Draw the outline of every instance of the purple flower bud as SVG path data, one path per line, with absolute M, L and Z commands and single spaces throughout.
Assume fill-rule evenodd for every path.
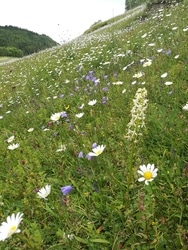
M 69 185 L 67 186 L 61 187 L 61 192 L 64 194 L 62 195 L 66 195 L 65 196 L 71 192 L 73 188 L 71 187 L 73 186 Z
M 102 100 L 102 104 L 104 104 L 108 101 L 108 97 L 103 97 Z
M 97 143 L 95 141 L 92 145 L 92 149 L 96 147 L 97 147 Z
M 57 136 L 58 134 L 58 132 L 54 132 L 54 136 Z
M 71 123 L 69 126 L 70 131 L 71 130 L 73 129 L 73 125 Z
M 61 116 L 62 118 L 66 118 L 67 117 L 67 113 L 66 112 L 62 112 Z
M 108 91 L 108 87 L 103 87 L 102 90 L 104 92 Z
M 93 157 L 88 154 L 86 156 L 87 161 L 88 160 L 91 160 L 92 158 Z
M 84 158 L 84 155 L 82 151 L 80 153 L 79 151 L 78 158 Z

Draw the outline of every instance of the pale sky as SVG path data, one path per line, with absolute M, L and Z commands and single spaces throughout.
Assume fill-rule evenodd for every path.
M 74 38 L 80 35 L 91 26 L 91 25 L 99 20 L 103 21 L 111 18 L 115 16 L 123 14 L 125 9 L 125 0 L 0 0 L 0 26 L 10 25 L 15 26 L 29 30 L 35 32 L 39 34 L 44 34 L 50 37 L 54 40 L 60 43 L 64 40 L 69 40 Z

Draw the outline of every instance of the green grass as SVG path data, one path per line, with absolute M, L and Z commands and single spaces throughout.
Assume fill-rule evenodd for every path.
M 188 45 L 187 41 L 188 33 L 187 0 L 180 4 L 142 12 L 93 33 L 81 37 L 64 45 L 23 58 L 18 61 L 0 66 L 0 187 L 0 214 L 1 222 L 6 221 L 7 216 L 19 212 L 23 213 L 23 219 L 19 226 L 21 232 L 13 235 L 0 243 L 1 250 L 59 250 L 65 249 L 112 250 L 179 249 L 186 250 L 188 246 L 188 182 L 188 143 L 187 130 L 188 112 L 182 108 L 188 103 L 187 71 Z M 138 172 L 139 166 L 151 163 L 158 169 L 158 174 L 148 186 L 138 180 L 141 176 Z M 129 123 L 134 120 L 132 116 L 136 95 L 141 87 L 147 92 L 147 97 L 141 97 L 139 103 L 135 108 L 136 116 L 131 128 L 136 132 L 136 143 L 127 136 Z M 102 154 L 89 160 L 85 157 L 92 151 L 92 143 L 106 146 Z M 37 191 L 47 184 L 51 185 L 51 192 L 46 200 L 38 198 Z M 56 122 L 51 121 L 51 114 L 66 111 L 67 116 Z M 65 197 L 59 188 L 70 184 L 74 189 Z M 12 151 L 7 148 L 12 143 L 19 143 L 19 147 Z M 94 99 L 98 100 L 94 106 L 89 106 L 88 102 Z M 151 66 L 142 67 L 147 60 L 151 60 Z M 65 151 L 55 152 L 64 144 Z M 142 77 L 138 78 L 132 77 L 142 71 Z M 77 119 L 76 114 L 84 112 L 83 117 Z M 14 140 L 8 144 L 7 139 L 14 135 Z M 143 109 L 146 98 L 148 100 L 145 111 Z M 165 79 L 160 76 L 167 72 Z M 31 128 L 35 129 L 31 133 L 27 130 Z M 78 157 L 82 151 L 83 158 Z

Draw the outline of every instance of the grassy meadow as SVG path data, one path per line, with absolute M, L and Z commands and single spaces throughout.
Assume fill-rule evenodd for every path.
M 23 213 L 23 220 L 17 225 L 12 225 L 5 239 L 0 241 L 0 250 L 74 250 L 78 249 L 89 250 L 145 250 L 149 249 L 164 250 L 188 250 L 188 94 L 188 2 L 186 0 L 181 3 L 170 6 L 161 5 L 149 10 L 142 8 L 138 11 L 117 21 L 115 17 L 107 27 L 84 35 L 63 45 L 25 57 L 14 62 L 0 65 L 0 223 L 6 222 L 9 215 Z M 20 232 L 14 234 L 16 226 L 19 226 Z M 2 234 L 3 223 L 0 227 L 0 239 Z M 41 189 L 49 185 L 47 190 Z

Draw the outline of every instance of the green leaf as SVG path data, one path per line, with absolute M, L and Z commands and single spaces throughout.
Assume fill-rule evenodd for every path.
M 80 242 L 86 244 L 88 244 L 88 240 L 86 239 L 81 238 L 76 236 L 74 236 L 75 239 Z
M 89 241 L 93 242 L 98 243 L 110 244 L 110 242 L 104 239 L 92 239 Z
M 59 216 L 46 204 L 45 210 L 49 212 L 50 214 L 59 219 Z

